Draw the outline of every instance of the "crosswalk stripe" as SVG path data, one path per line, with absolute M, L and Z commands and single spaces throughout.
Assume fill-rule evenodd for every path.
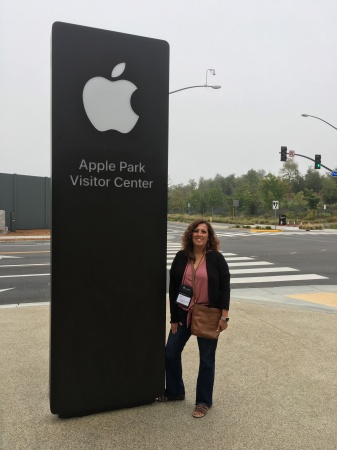
M 177 252 L 176 250 L 167 250 L 167 255 L 173 256 L 171 255 L 174 255 L 175 256 Z M 234 256 L 237 254 L 233 253 L 227 253 L 221 252 L 221 255 L 222 253 L 225 257 Z
M 261 237 L 266 236 L 270 237 L 283 236 L 297 236 L 301 237 L 306 236 L 325 235 L 325 236 L 329 235 L 333 235 L 337 234 L 337 231 L 329 232 L 329 233 L 322 231 L 317 231 L 315 230 L 311 232 L 296 231 L 292 232 L 288 231 L 283 231 L 275 233 L 275 231 L 271 230 L 272 231 L 256 232 L 231 233 L 216 233 L 217 237 L 253 237 L 251 236 L 257 237 Z
M 50 263 L 45 263 L 47 264 L 29 264 L 11 265 L 0 265 L 0 269 L 5 268 L 18 268 L 25 267 L 42 266 L 50 266 Z
M 286 272 L 294 272 L 294 271 L 298 272 L 299 270 L 294 268 L 286 267 L 280 267 L 274 268 L 276 267 L 272 268 L 266 268 L 260 269 L 262 268 L 255 269 L 257 268 L 245 269 L 233 269 L 230 271 L 231 275 L 241 274 L 245 274 L 252 273 L 250 274 L 259 273 L 265 273 Z
M 231 268 L 231 267 L 246 266 L 262 266 L 269 265 L 273 265 L 275 264 L 270 262 L 264 261 L 252 261 L 248 262 L 231 262 L 227 265 Z
M 229 261 L 253 261 L 253 258 L 251 257 L 240 257 L 234 256 L 236 257 L 230 257 L 226 258 L 227 263 Z
M 256 257 L 238 256 L 234 253 L 229 253 L 221 252 L 225 257 L 230 269 L 231 277 L 231 284 L 265 283 L 282 282 L 327 279 L 329 278 L 315 274 L 300 274 L 274 275 L 271 274 L 286 272 L 299 272 L 299 270 L 291 267 L 264 267 L 267 266 L 272 266 L 275 264 L 267 261 L 256 261 Z M 182 247 L 178 244 L 167 245 L 167 270 L 170 270 L 173 261 L 176 253 Z M 259 274 L 262 276 L 242 277 L 240 276 L 247 274 Z
M 300 274 L 296 275 L 283 275 L 277 276 L 257 277 L 253 277 L 231 278 L 231 284 L 259 283 L 278 282 L 293 281 L 314 280 L 323 279 L 327 279 L 327 277 L 322 276 L 315 274 Z
M 48 276 L 51 274 L 49 273 L 45 273 L 43 274 L 32 274 L 16 275 L 10 275 L 0 276 L 0 278 L 11 278 L 28 277 L 35 277 L 44 276 Z
M 235 256 L 233 257 L 227 257 L 226 259 L 227 263 L 229 261 L 253 261 L 253 258 L 249 257 L 239 257 Z M 168 255 L 167 258 L 167 262 L 172 262 L 174 259 L 174 257 Z

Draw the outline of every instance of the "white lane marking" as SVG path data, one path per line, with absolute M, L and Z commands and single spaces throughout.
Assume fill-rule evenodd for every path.
M 0 255 L 0 260 L 3 259 L 13 259 L 11 258 L 19 259 L 23 257 L 13 256 Z
M 14 304 L 0 305 L 0 308 L 9 308 L 28 307 L 45 306 L 49 306 L 50 304 L 50 302 L 37 302 L 35 303 L 21 303 L 17 304 L 17 303 Z
M 40 266 L 50 266 L 50 263 L 45 263 L 47 264 L 27 264 L 11 265 L 0 265 L 0 269 L 3 268 L 22 267 Z
M 286 267 L 275 267 L 273 268 L 266 268 L 238 269 L 234 269 L 230 271 L 231 275 L 240 274 L 245 274 L 252 273 L 250 274 L 259 273 L 265 273 L 286 272 L 294 272 L 294 271 L 298 272 L 299 270 L 294 268 Z
M 50 274 L 51 273 L 47 273 L 45 274 L 32 274 L 16 275 L 10 275 L 0 276 L 0 278 L 9 278 L 26 277 L 34 277 L 45 276 L 49 276 Z
M 275 264 L 270 262 L 264 261 L 253 261 L 251 262 L 242 262 L 234 263 L 236 262 L 231 262 L 227 265 L 230 267 L 247 266 L 256 266 L 273 265 Z
M 228 261 L 226 262 L 231 261 L 250 261 L 254 258 L 248 257 L 229 257 L 225 259 Z
M 227 257 L 226 259 L 227 263 L 229 261 L 251 261 L 254 259 L 250 257 Z M 172 263 L 172 262 L 174 258 L 172 256 L 168 256 L 167 259 L 167 263 Z
M 276 282 L 293 281 L 309 280 L 320 279 L 327 279 L 327 277 L 322 276 L 315 274 L 306 274 L 304 275 L 282 275 L 278 276 L 256 277 L 231 278 L 231 284 L 258 283 Z
M 6 291 L 11 290 L 16 288 L 8 288 L 6 289 L 0 289 L 0 293 Z
M 286 230 L 282 230 L 276 234 L 274 230 L 265 230 L 267 231 L 259 232 L 250 231 L 244 232 L 216 232 L 216 235 L 220 237 L 229 237 L 242 236 L 246 237 L 255 236 L 266 236 L 264 235 L 271 236 L 305 236 L 326 235 L 337 234 L 337 231 L 330 230 L 330 232 L 320 231 L 315 231 L 310 234 L 302 231 L 293 231 L 291 232 Z M 176 235 L 178 232 L 183 233 L 183 229 L 178 230 L 173 230 L 168 232 Z
M 253 261 L 258 256 L 244 257 L 239 257 L 234 254 L 221 252 L 226 258 L 226 260 L 230 269 L 231 275 L 235 275 L 259 273 L 264 274 L 262 273 L 292 272 L 297 272 L 300 270 L 288 267 L 270 268 L 261 268 L 253 269 L 255 268 L 241 269 L 232 269 L 232 267 L 253 266 L 259 266 L 274 265 L 274 263 L 263 261 Z M 274 282 L 295 281 L 304 280 L 325 279 L 329 278 L 315 274 L 305 274 L 303 275 L 283 275 L 273 276 L 249 277 L 243 277 L 231 278 L 231 284 L 248 283 L 261 283 Z M 173 246 L 176 245 L 180 249 L 181 247 L 176 244 L 172 244 L 172 246 L 167 248 L 167 270 L 171 270 L 171 264 L 173 260 Z
M 167 251 L 167 255 L 175 255 L 177 252 L 178 251 L 174 249 L 170 249 L 168 250 Z M 222 252 L 220 253 L 224 255 L 223 256 L 227 257 L 232 256 L 236 256 L 236 254 L 234 253 L 226 253 Z
M 227 233 L 229 234 L 216 233 L 217 236 L 221 237 L 238 236 L 247 236 L 251 234 L 249 233 L 250 234 L 246 233 Z

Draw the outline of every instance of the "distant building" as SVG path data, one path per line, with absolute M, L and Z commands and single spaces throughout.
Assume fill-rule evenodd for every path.
M 17 229 L 49 229 L 51 226 L 51 179 L 47 177 L 41 177 L 11 174 L 0 173 L 0 210 L 5 210 L 5 218 L 6 226 L 10 230 L 14 227 Z

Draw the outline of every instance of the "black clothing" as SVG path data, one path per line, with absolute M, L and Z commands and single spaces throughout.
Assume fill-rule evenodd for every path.
M 210 251 L 205 253 L 206 264 L 206 268 L 208 279 L 208 288 L 209 306 L 221 309 L 229 310 L 230 298 L 230 275 L 227 262 L 221 253 L 216 251 Z M 187 254 L 182 250 L 175 255 L 170 271 L 170 284 L 169 291 L 171 318 L 171 323 L 179 323 L 178 309 L 180 307 L 175 303 L 179 292 L 179 287 L 181 283 L 188 260 Z

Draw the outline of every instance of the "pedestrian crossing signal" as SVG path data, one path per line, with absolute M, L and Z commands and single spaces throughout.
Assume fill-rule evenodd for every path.
M 321 167 L 321 155 L 315 155 L 315 169 L 320 169 Z
M 283 146 L 281 148 L 281 161 L 287 161 L 287 147 Z

